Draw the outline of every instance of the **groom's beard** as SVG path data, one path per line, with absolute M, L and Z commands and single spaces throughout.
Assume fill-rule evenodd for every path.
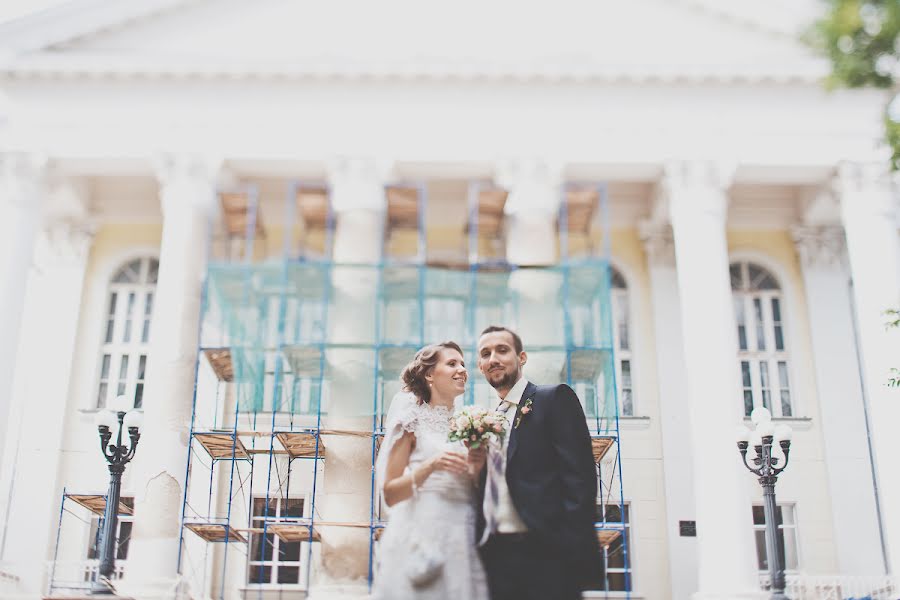
M 512 388 L 518 380 L 521 372 L 517 370 L 513 372 L 504 372 L 501 378 L 497 379 L 487 378 L 490 385 L 496 389 L 506 389 L 508 390 Z

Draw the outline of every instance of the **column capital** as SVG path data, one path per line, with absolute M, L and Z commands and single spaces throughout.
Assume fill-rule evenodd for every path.
M 46 156 L 42 155 L 14 152 L 0 153 L 0 202 L 10 202 L 20 204 L 33 201 L 35 195 L 42 189 L 46 182 L 49 161 Z
M 815 267 L 836 267 L 843 265 L 846 247 L 846 243 L 843 228 L 836 226 L 795 226 L 790 231 L 802 264 L 804 268 Z
M 844 161 L 838 165 L 837 171 L 833 184 L 833 189 L 840 195 L 842 213 L 846 219 L 848 215 L 864 213 L 874 216 L 880 216 L 893 219 L 896 213 L 896 200 L 893 194 L 893 181 L 887 164 L 877 163 L 863 163 Z
M 97 229 L 97 223 L 90 212 L 87 186 L 84 181 L 65 178 L 53 178 L 49 183 L 48 199 L 38 237 L 35 253 L 35 263 L 38 269 L 53 265 L 80 264 L 85 260 Z
M 658 223 L 646 221 L 639 224 L 639 232 L 649 264 L 658 266 L 675 267 L 675 262 L 674 238 L 671 226 L 667 223 Z
M 669 161 L 663 167 L 663 174 L 658 191 L 668 199 L 668 210 L 673 221 L 683 214 L 700 212 L 718 217 L 724 222 L 727 215 L 728 199 L 727 191 L 733 181 L 736 165 L 731 162 L 707 160 L 685 160 L 681 161 Z
M 393 162 L 384 158 L 340 156 L 329 160 L 327 164 L 327 175 L 330 186 L 332 211 L 341 212 L 356 209 L 378 211 L 384 211 L 386 203 L 384 189 L 393 169 Z
M 562 183 L 564 165 L 561 161 L 549 160 L 536 157 L 521 157 L 498 160 L 496 166 L 494 179 L 498 185 L 508 190 L 509 195 L 505 208 L 506 215 L 528 214 L 543 218 L 547 216 L 555 216 L 558 211 L 560 202 L 560 187 Z
M 191 154 L 163 153 L 154 157 L 153 166 L 159 184 L 161 205 L 164 216 L 168 212 L 180 207 L 191 207 L 209 211 L 213 210 L 215 199 L 214 193 L 223 162 L 221 157 Z

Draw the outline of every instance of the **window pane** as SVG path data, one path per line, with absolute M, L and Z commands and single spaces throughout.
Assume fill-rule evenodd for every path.
M 758 567 L 759 570 L 768 570 L 768 565 L 766 547 L 765 533 L 764 529 L 758 529 L 754 532 Z
M 786 361 L 779 361 L 778 364 L 779 380 L 781 389 L 780 394 L 782 416 L 792 416 L 792 411 L 789 386 L 789 377 Z
M 291 498 L 286 499 L 282 499 L 281 513 L 281 517 L 290 518 L 301 518 L 303 515 L 303 506 L 304 502 L 303 499 Z
M 128 355 L 123 355 L 121 358 L 117 390 L 117 395 L 121 395 L 125 394 L 126 388 L 129 357 Z
M 743 288 L 742 282 L 741 271 L 741 263 L 737 263 L 730 265 L 729 270 L 732 290 L 738 291 Z
M 270 583 L 271 575 L 271 567 L 259 565 L 251 565 L 248 574 L 248 582 L 253 583 Z
M 137 377 L 138 380 L 144 380 L 145 376 L 146 364 L 147 355 L 142 355 L 139 357 L 139 361 Z
M 144 387 L 144 383 L 137 383 L 135 389 L 134 408 L 142 408 L 142 403 Z
M 127 559 L 129 545 L 132 529 L 132 522 L 128 521 L 119 521 L 119 531 L 118 546 L 116 554 L 116 559 L 121 560 Z
M 769 385 L 768 368 L 768 363 L 765 361 L 760 361 L 759 364 L 761 389 L 762 401 L 764 407 L 771 410 Z
M 279 566 L 278 573 L 278 583 L 285 584 L 294 584 L 299 583 L 299 567 L 291 567 Z
M 738 338 L 740 350 L 747 350 L 746 322 L 743 297 L 739 296 L 734 296 L 733 300 L 734 302 L 735 314 L 738 330 Z
M 760 505 L 755 505 L 752 507 L 753 521 L 754 525 L 765 525 L 765 516 L 764 507 Z
M 108 392 L 108 384 L 105 382 L 101 382 L 99 386 L 97 402 L 98 408 L 104 408 L 106 404 L 106 399 Z
M 753 302 L 756 330 L 757 346 L 757 350 L 765 350 L 766 347 L 763 322 L 762 306 L 760 298 L 754 298 Z
M 288 543 L 281 541 L 279 549 L 279 561 L 297 562 L 300 560 L 301 542 L 292 542 Z
M 273 554 L 273 547 L 275 535 L 270 533 L 265 535 L 258 533 L 251 534 L 251 544 L 250 553 L 247 558 L 252 561 L 271 561 Z M 261 527 L 261 524 L 256 525 Z
M 742 380 L 744 388 L 750 388 L 752 384 L 751 385 L 750 363 L 747 361 L 741 361 Z
M 141 339 L 142 343 L 147 343 L 149 339 L 149 334 L 153 301 L 153 293 L 149 292 L 146 296 L 145 303 L 144 318 Z
M 159 262 L 154 259 L 150 259 L 149 261 L 147 279 L 146 278 L 147 283 L 157 283 L 158 279 Z
M 126 319 L 124 325 L 123 342 L 130 342 L 131 334 L 132 317 L 134 310 L 135 299 L 136 297 L 134 293 L 129 293 L 126 310 Z

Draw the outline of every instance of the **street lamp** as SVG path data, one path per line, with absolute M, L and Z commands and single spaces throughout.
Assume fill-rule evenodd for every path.
M 115 591 L 110 583 L 115 567 L 116 534 L 122 475 L 125 470 L 125 466 L 134 456 L 139 439 L 143 416 L 141 412 L 132 408 L 132 401 L 124 396 L 119 396 L 112 402 L 112 410 L 103 410 L 98 413 L 95 422 L 97 426 L 101 444 L 101 451 L 109 464 L 110 480 L 100 541 L 100 562 L 98 575 L 91 587 L 91 595 L 113 595 Z M 130 445 L 123 444 L 123 429 L 127 429 Z M 110 443 L 115 426 L 118 426 L 115 443 Z
M 765 534 L 771 590 L 771 600 L 790 600 L 784 593 L 785 585 L 785 574 L 777 546 L 777 534 L 775 484 L 780 473 L 787 467 L 791 442 L 792 432 L 790 427 L 783 424 L 776 427 L 771 420 L 771 415 L 767 409 L 762 407 L 752 410 L 751 421 L 757 426 L 752 433 L 748 428 L 741 426 L 737 435 L 737 445 L 744 464 L 752 473 L 756 474 L 763 489 L 766 526 Z M 780 459 L 772 455 L 774 441 L 779 444 L 784 457 L 784 464 L 778 468 Z M 752 460 L 755 468 L 748 464 L 747 456 L 748 446 L 753 445 L 756 455 Z

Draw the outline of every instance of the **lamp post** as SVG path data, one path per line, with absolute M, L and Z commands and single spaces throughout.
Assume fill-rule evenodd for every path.
M 792 430 L 788 425 L 773 426 L 769 411 L 764 408 L 755 408 L 751 414 L 751 421 L 757 425 L 754 432 L 743 426 L 738 430 L 737 445 L 745 467 L 760 478 L 758 480 L 763 489 L 764 501 L 764 511 L 766 523 L 765 537 L 771 589 L 771 600 L 790 600 L 784 593 L 786 583 L 784 570 L 777 544 L 777 530 L 775 488 L 778 475 L 787 467 L 791 442 Z M 784 457 L 784 464 L 779 467 L 780 459 L 774 456 L 772 451 L 775 440 L 779 445 Z M 749 445 L 753 445 L 756 456 L 750 460 L 755 467 L 748 465 L 747 453 Z
M 126 465 L 134 456 L 139 439 L 143 416 L 141 412 L 131 408 L 131 400 L 124 396 L 118 396 L 112 404 L 112 410 L 104 410 L 97 413 L 96 422 L 100 439 L 101 451 L 108 463 L 110 479 L 104 514 L 103 526 L 100 538 L 100 560 L 98 576 L 91 586 L 91 595 L 112 595 L 116 593 L 110 582 L 115 568 L 115 564 L 118 512 L 121 488 L 121 481 Z M 123 432 L 127 428 L 130 445 L 123 444 Z M 110 444 L 114 428 L 117 428 L 115 442 Z

